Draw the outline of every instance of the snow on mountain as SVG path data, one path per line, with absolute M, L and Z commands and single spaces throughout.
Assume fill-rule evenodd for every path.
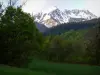
M 95 18 L 96 18 L 96 16 L 87 10 L 83 10 L 73 9 L 75 10 L 70 10 L 72 11 L 68 10 L 67 11 L 65 10 L 66 15 L 67 15 L 74 18 L 83 18 L 89 20 Z M 67 12 L 71 11 L 70 12 L 70 13 Z
M 46 11 L 41 12 L 35 15 L 34 14 L 35 21 L 45 25 L 45 26 L 49 28 L 55 26 L 59 25 L 59 24 L 71 22 L 76 22 L 90 20 L 94 18 L 97 18 L 97 16 L 96 16 L 89 11 L 87 10 L 80 10 L 76 9 L 70 10 L 64 9 L 66 10 L 62 11 L 56 7 L 52 7 Z
M 43 19 L 44 20 L 50 19 L 51 18 L 50 15 L 46 15 Z

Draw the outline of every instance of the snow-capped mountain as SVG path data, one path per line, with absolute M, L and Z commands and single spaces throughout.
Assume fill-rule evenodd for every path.
M 34 15 L 35 21 L 45 25 L 45 26 L 49 28 L 55 26 L 56 26 L 63 23 L 74 22 L 78 22 L 83 21 L 90 20 L 94 18 L 97 18 L 97 16 L 96 16 L 89 11 L 87 10 L 80 10 L 76 9 L 70 10 L 64 9 L 66 10 L 62 11 L 56 7 L 52 7 L 52 8 L 46 11 L 42 12 L 39 13 Z

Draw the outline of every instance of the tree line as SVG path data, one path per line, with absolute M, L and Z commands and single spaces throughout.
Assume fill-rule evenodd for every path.
M 94 19 L 87 21 L 75 22 L 71 22 L 58 25 L 47 30 L 42 34 L 47 35 L 58 35 L 66 32 L 73 29 L 74 30 L 79 30 L 83 29 L 81 30 L 85 29 L 89 29 L 95 27 L 100 20 L 100 18 L 96 18 L 98 19 Z

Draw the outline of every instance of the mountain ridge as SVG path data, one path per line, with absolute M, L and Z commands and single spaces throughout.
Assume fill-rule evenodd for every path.
M 52 9 L 48 10 L 50 11 L 42 12 L 38 13 L 34 15 L 34 17 L 35 21 L 41 24 L 43 24 L 48 28 L 52 28 L 50 27 L 56 26 L 63 23 L 73 22 L 77 22 L 90 20 L 98 17 L 92 13 L 88 10 L 82 10 L 76 9 L 70 10 L 64 9 L 66 10 L 62 11 L 58 8 L 56 7 L 53 8 L 52 6 Z

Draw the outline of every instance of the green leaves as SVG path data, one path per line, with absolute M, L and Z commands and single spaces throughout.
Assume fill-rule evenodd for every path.
M 22 11 L 23 10 L 19 8 L 15 8 L 11 6 L 9 6 L 5 12 L 5 14 L 1 17 L 0 26 L 0 50 L 1 48 L 0 53 L 0 58 L 3 58 L 0 63 L 5 64 L 16 66 L 20 66 L 25 63 L 27 63 L 28 59 L 28 57 L 34 55 L 36 51 L 39 52 L 41 50 L 42 46 L 43 39 L 42 36 L 36 28 L 35 24 L 32 17 L 28 14 Z
M 79 40 L 75 38 L 75 37 L 79 36 L 74 33 L 78 31 L 70 31 L 72 32 L 67 32 L 61 35 L 57 35 L 52 37 L 52 38 L 48 38 L 47 41 L 49 42 L 49 43 L 47 47 L 49 48 L 45 48 L 48 50 L 46 50 L 47 54 L 47 59 L 51 61 L 64 62 L 70 62 L 68 61 L 72 62 L 70 61 L 76 62 L 77 60 L 81 62 L 81 60 L 84 54 L 84 48 L 83 43 L 84 43 L 81 37 Z M 71 35 L 73 34 L 76 36 Z M 74 38 L 69 38 L 72 37 Z M 49 41 L 48 40 L 49 39 Z
M 100 23 L 95 29 L 90 32 L 91 33 L 92 32 L 96 32 L 94 33 L 93 33 L 91 37 L 93 38 L 91 39 L 89 39 L 87 43 L 86 42 L 87 45 L 87 49 L 86 47 L 87 55 L 91 58 L 89 60 L 90 62 L 88 63 L 93 64 L 100 65 L 100 34 L 99 36 L 100 32 L 99 25 L 100 25 Z

